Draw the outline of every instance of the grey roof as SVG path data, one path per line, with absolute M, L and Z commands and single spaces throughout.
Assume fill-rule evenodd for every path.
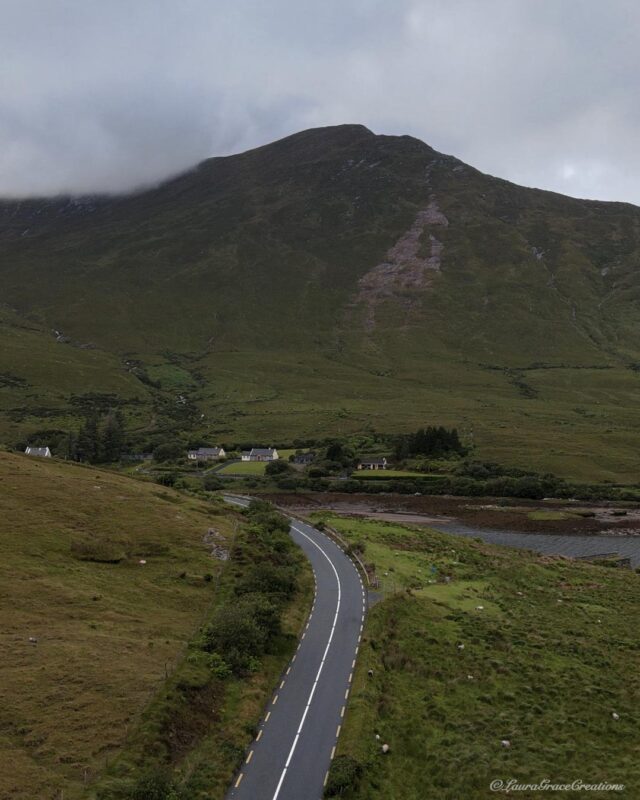
M 251 453 L 253 455 L 270 455 L 274 452 L 274 448 L 252 448 Z
M 309 461 L 314 460 L 316 456 L 316 452 L 304 452 L 306 453 L 294 454 L 294 461 Z
M 360 463 L 375 464 L 383 464 L 387 461 L 386 457 L 376 457 L 374 458 L 362 458 Z
M 221 447 L 206 448 L 208 447 L 200 447 L 195 450 L 189 451 L 200 455 L 209 456 L 214 456 L 219 455 L 221 451 Z

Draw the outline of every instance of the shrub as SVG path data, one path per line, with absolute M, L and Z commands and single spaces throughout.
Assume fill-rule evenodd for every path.
M 158 484 L 169 487 L 174 487 L 178 479 L 178 476 L 172 472 L 157 475 L 156 481 Z
M 206 652 L 222 654 L 225 661 L 236 675 L 242 675 L 251 670 L 256 658 L 263 654 L 267 641 L 267 631 L 259 625 L 254 609 L 251 604 L 236 602 L 221 607 L 203 631 L 203 644 Z
M 290 472 L 290 466 L 286 461 L 278 460 L 267 462 L 265 469 L 265 475 L 272 476 L 277 475 L 281 475 Z
M 240 594 L 259 592 L 265 594 L 273 594 L 285 598 L 291 597 L 296 590 L 296 579 L 295 572 L 292 567 L 265 562 L 261 562 L 253 565 L 244 578 L 238 583 L 236 591 Z
M 217 653 L 208 654 L 208 667 L 212 674 L 219 679 L 224 680 L 228 678 L 232 674 L 231 669 L 224 659 Z
M 347 790 L 355 788 L 362 771 L 362 765 L 352 757 L 347 755 L 341 755 L 336 757 L 332 763 L 330 772 L 325 792 L 327 797 L 331 797 L 343 794 Z
M 80 540 L 72 541 L 71 546 L 71 552 L 74 557 L 82 561 L 89 561 L 99 563 L 118 563 L 125 559 L 127 554 L 124 547 L 121 543 L 106 539 L 92 539 L 90 540 Z
M 278 488 L 287 491 L 294 491 L 299 487 L 300 483 L 294 478 L 289 477 L 285 477 L 277 480 L 276 484 Z
M 130 800 L 178 800 L 179 796 L 175 786 L 167 773 L 161 769 L 157 769 L 141 776 L 129 794 Z
M 214 474 L 209 474 L 211 475 L 206 475 L 203 479 L 203 488 L 207 491 L 215 491 L 220 489 L 224 487 L 224 482 Z

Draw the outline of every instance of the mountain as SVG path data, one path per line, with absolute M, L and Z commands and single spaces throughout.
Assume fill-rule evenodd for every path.
M 427 423 L 456 425 L 477 456 L 588 479 L 637 480 L 640 438 L 637 395 L 640 384 L 640 209 L 627 204 L 585 201 L 515 185 L 483 174 L 411 137 L 377 136 L 360 125 L 309 130 L 240 155 L 212 159 L 154 189 L 127 196 L 42 199 L 0 202 L 0 438 L 9 443 L 34 432 L 68 429 L 88 403 L 108 404 L 115 394 L 142 436 L 177 428 L 210 442 L 250 439 L 266 443 L 375 429 L 384 432 L 408 430 Z

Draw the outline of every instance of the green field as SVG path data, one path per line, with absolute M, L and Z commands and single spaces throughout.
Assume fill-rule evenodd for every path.
M 563 784 L 577 779 L 592 783 L 607 781 L 626 784 L 623 796 L 634 797 L 640 793 L 640 774 L 636 732 L 640 717 L 640 675 L 634 666 L 640 639 L 635 621 L 640 607 L 640 579 L 634 572 L 540 557 L 443 534 L 388 523 L 360 521 L 318 514 L 353 542 L 364 544 L 364 560 L 376 564 L 384 599 L 372 608 L 367 620 L 346 718 L 328 787 L 350 784 L 340 796 L 347 800 L 378 800 L 383 797 L 413 800 L 434 797 L 450 800 L 491 797 L 490 781 L 514 778 L 523 783 L 535 783 L 547 778 Z M 379 752 L 382 743 L 390 744 L 386 757 Z
M 386 470 L 363 469 L 357 470 L 352 473 L 351 477 L 355 479 L 378 479 L 382 480 L 386 479 L 403 478 L 423 479 L 426 480 L 442 477 L 441 476 L 407 470 L 385 469 Z
M 266 462 L 254 462 L 250 461 L 242 462 L 232 463 L 224 467 L 217 471 L 220 474 L 227 475 L 250 476 L 261 476 L 265 474 Z
M 570 512 L 566 512 L 557 510 L 538 510 L 534 511 L 528 512 L 527 516 L 533 520 L 547 520 L 552 521 L 569 519 L 573 517 L 579 516 Z

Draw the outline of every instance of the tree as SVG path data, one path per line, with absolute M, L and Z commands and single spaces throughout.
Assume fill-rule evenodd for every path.
M 104 461 L 110 463 L 120 460 L 124 447 L 124 418 L 122 413 L 119 409 L 115 411 L 110 411 L 106 418 L 103 429 L 101 439 L 101 456 Z
M 290 470 L 289 464 L 287 462 L 279 460 L 275 460 L 267 463 L 265 467 L 265 474 L 271 476 L 276 475 L 280 475 L 289 472 Z
M 395 455 L 398 460 L 402 460 L 408 456 L 421 455 L 439 457 L 454 453 L 464 454 L 465 450 L 459 439 L 457 429 L 448 430 L 442 426 L 429 426 L 418 430 L 414 433 L 398 437 L 395 446 Z
M 62 445 L 61 449 L 64 456 L 66 458 L 73 461 L 78 460 L 78 453 L 77 449 L 78 445 L 78 435 L 70 430 L 61 444 Z
M 334 441 L 327 447 L 326 456 L 326 460 L 332 461 L 341 462 L 343 457 L 343 445 L 338 441 Z
M 93 413 L 87 417 L 83 425 L 80 429 L 78 433 L 76 448 L 77 459 L 84 462 L 95 463 L 99 460 L 100 452 L 100 443 L 99 418 L 97 413 Z
M 158 445 L 153 452 L 153 457 L 156 462 L 172 461 L 180 459 L 184 454 L 184 447 L 178 442 L 168 442 Z

